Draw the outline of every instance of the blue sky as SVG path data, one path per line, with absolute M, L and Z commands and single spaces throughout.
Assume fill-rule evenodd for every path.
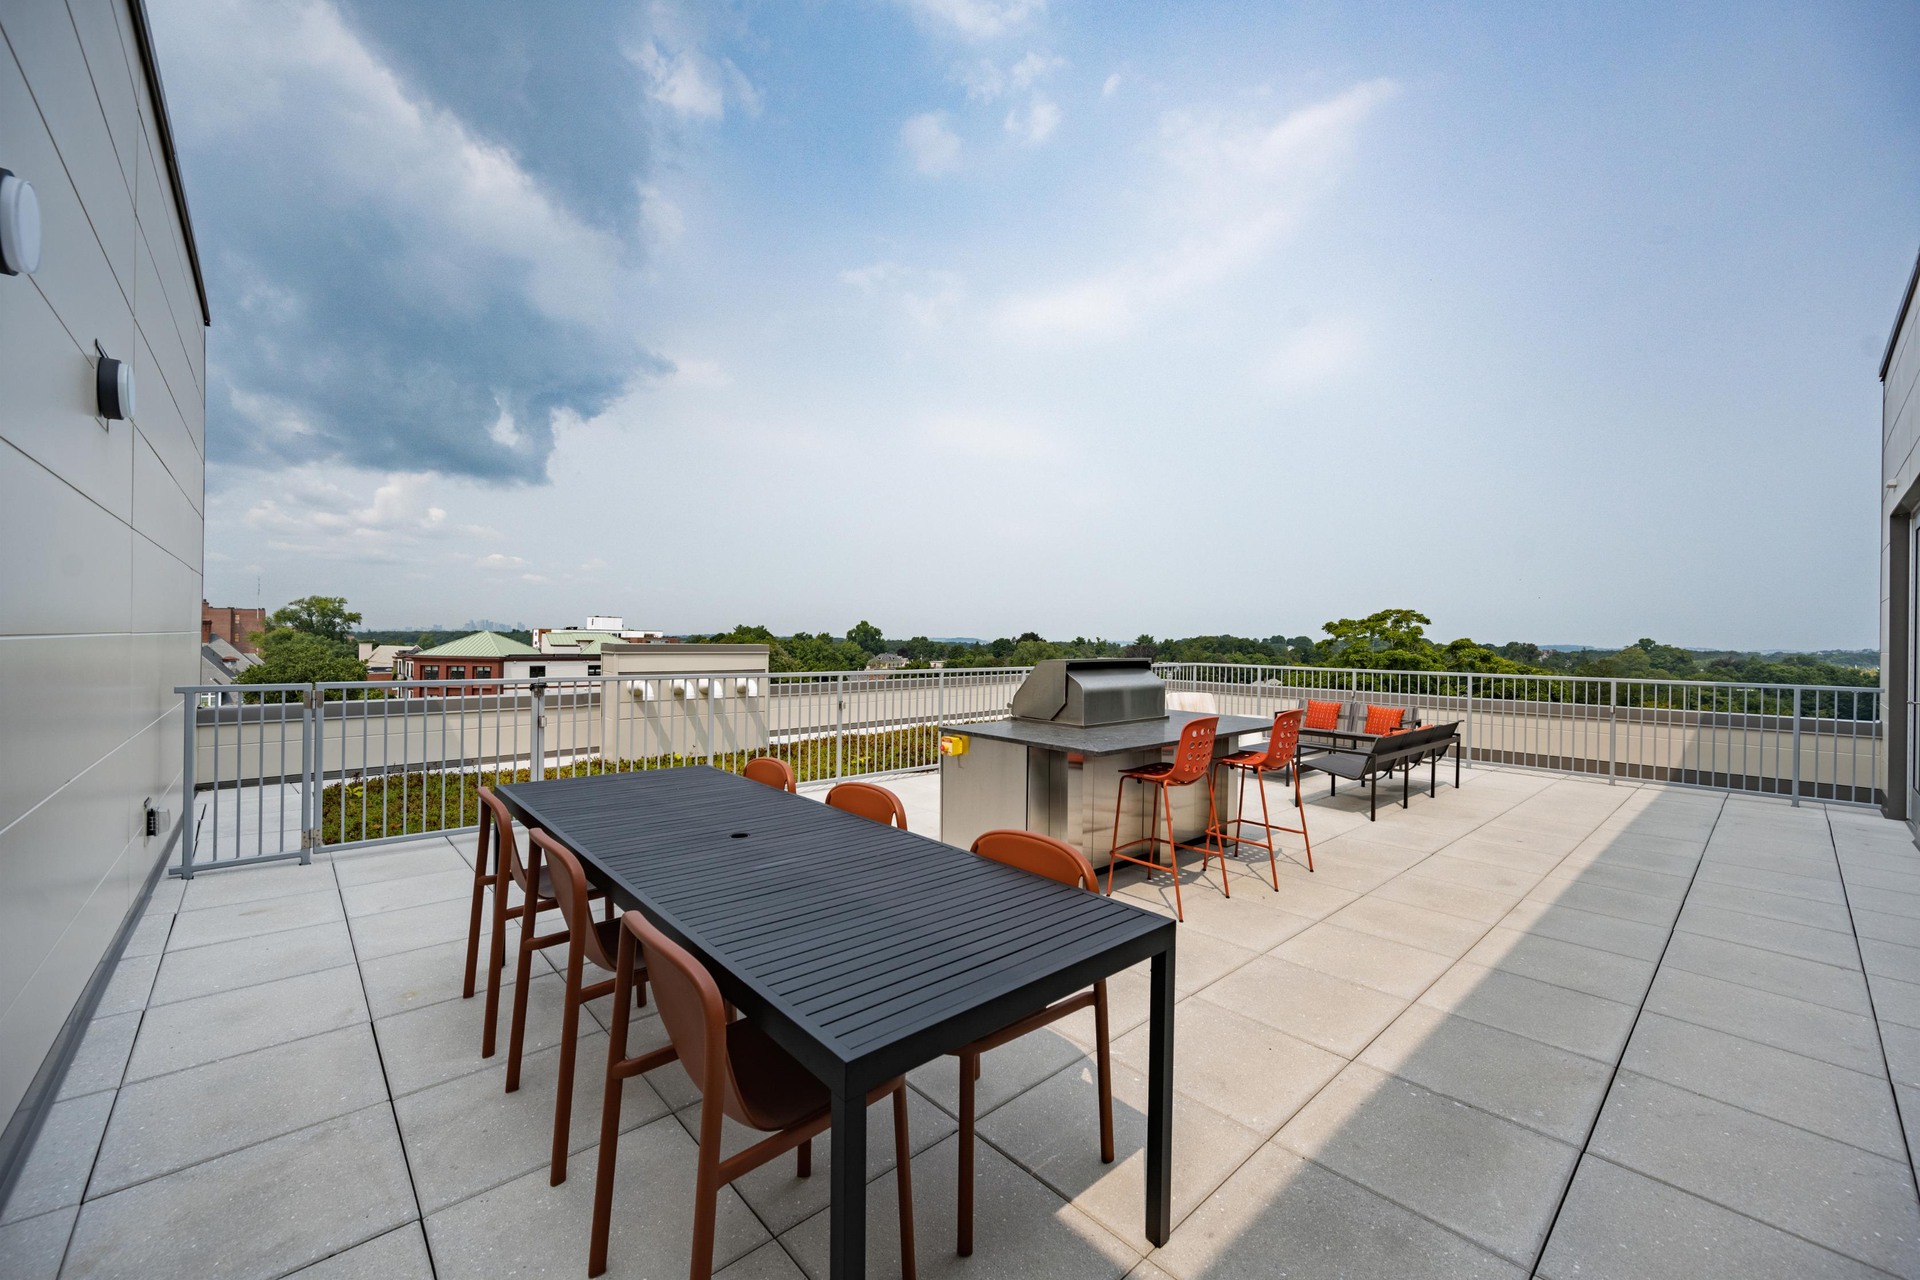
M 1420 607 L 1447 637 L 1819 647 L 1870 644 L 1877 630 L 1877 362 L 1920 237 L 1920 11 L 1908 3 L 1690 6 L 1116 4 L 1051 0 L 867 0 L 730 3 L 399 5 L 372 0 L 152 0 L 153 16 L 212 298 L 207 592 L 219 603 L 342 593 L 379 626 L 504 617 L 546 626 L 605 611 L 677 632 L 749 622 L 838 631 L 867 616 L 891 634 L 1295 634 L 1384 606 Z

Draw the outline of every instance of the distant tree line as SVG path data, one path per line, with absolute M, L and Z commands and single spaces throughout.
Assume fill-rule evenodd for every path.
M 891 640 L 865 619 L 839 638 L 827 632 L 778 636 L 765 626 L 743 625 L 719 634 L 685 637 L 695 641 L 767 644 L 773 671 L 832 671 L 860 669 L 881 652 L 899 654 L 911 667 L 926 668 L 938 662 L 948 667 L 1026 666 L 1046 658 L 1142 657 L 1161 662 L 1310 666 L 1382 670 L 1553 675 L 1815 685 L 1876 688 L 1878 670 L 1857 660 L 1874 656 L 1864 651 L 1830 651 L 1819 654 L 1691 650 L 1644 638 L 1622 649 L 1549 650 L 1531 642 L 1483 643 L 1464 636 L 1445 642 L 1428 637 L 1429 617 L 1413 609 L 1395 608 L 1324 623 L 1319 637 L 1277 635 L 1264 638 L 1212 635 L 1163 640 L 1143 634 L 1130 641 L 1080 637 L 1051 641 L 1032 631 L 988 641 L 939 641 L 920 636 Z

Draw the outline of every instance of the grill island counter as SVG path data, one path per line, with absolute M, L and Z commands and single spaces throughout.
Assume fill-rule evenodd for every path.
M 959 727 L 944 735 L 941 765 L 941 840 L 966 848 L 983 832 L 1003 827 L 1032 830 L 1061 839 L 1080 849 L 1096 867 L 1105 867 L 1113 842 L 1116 799 L 1122 770 L 1165 759 L 1186 725 L 1202 715 L 1165 709 L 1165 687 L 1144 659 L 1043 660 L 1015 694 L 1011 719 Z M 1198 840 L 1208 825 L 1206 786 L 1201 783 L 1171 792 L 1175 835 L 1182 841 Z M 1240 734 L 1268 732 L 1271 722 L 1262 718 L 1219 715 L 1216 757 L 1234 750 Z M 1149 789 L 1137 788 L 1120 815 L 1121 842 L 1144 837 L 1149 813 Z M 1222 818 L 1232 817 L 1234 798 L 1224 786 L 1217 801 Z

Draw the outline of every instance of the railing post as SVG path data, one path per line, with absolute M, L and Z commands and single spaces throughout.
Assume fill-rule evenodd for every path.
M 844 727 L 846 703 L 845 696 L 846 689 L 844 672 L 836 675 L 836 715 L 835 764 L 834 777 L 838 779 L 844 776 Z
M 1801 734 L 1802 724 L 1801 701 L 1801 686 L 1795 686 L 1793 692 L 1792 769 L 1792 807 L 1799 807 L 1801 792 Z
M 182 692 L 184 725 L 181 783 L 181 844 L 180 863 L 176 873 L 181 879 L 191 879 L 194 873 L 193 862 L 194 843 L 197 830 L 193 811 L 197 742 L 197 714 L 199 695 L 197 691 Z
M 1609 679 L 1609 785 L 1614 785 L 1618 776 L 1619 766 L 1617 746 L 1618 700 L 1618 679 Z
M 537 680 L 531 685 L 532 705 L 532 717 L 530 731 L 530 758 L 529 779 L 535 781 L 545 780 L 545 755 L 544 742 L 546 682 Z
M 944 680 L 945 668 L 936 668 L 936 742 L 944 730 Z
M 302 786 L 306 803 L 300 841 L 300 865 L 311 865 L 312 848 L 319 844 L 319 796 L 311 778 L 318 719 L 324 704 L 324 695 L 318 690 L 310 687 L 300 694 L 302 735 Z M 284 700 L 282 706 L 282 731 L 284 735 Z M 265 704 L 263 696 L 262 704 L 263 714 Z
M 1469 672 L 1467 676 L 1466 712 L 1464 718 L 1464 749 L 1467 767 L 1473 768 L 1474 760 L 1473 707 L 1474 699 L 1475 676 Z

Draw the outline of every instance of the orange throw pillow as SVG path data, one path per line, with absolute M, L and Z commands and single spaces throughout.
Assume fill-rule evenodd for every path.
M 1338 702 L 1309 700 L 1307 703 L 1304 727 L 1308 729 L 1327 730 L 1335 730 L 1338 726 L 1342 704 Z
M 1405 710 L 1401 708 L 1380 707 L 1369 704 L 1363 732 L 1368 735 L 1385 735 L 1399 731 L 1405 716 Z

